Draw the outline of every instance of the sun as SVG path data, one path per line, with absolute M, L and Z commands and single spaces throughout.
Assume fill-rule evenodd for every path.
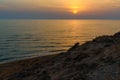
M 75 10 L 74 9 L 73 14 L 77 14 L 78 12 L 79 11 Z

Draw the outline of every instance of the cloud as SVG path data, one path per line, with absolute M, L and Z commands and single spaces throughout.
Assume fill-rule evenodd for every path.
M 0 0 L 0 18 L 3 17 L 8 18 L 6 17 L 23 18 L 88 18 L 95 18 L 99 17 L 100 18 L 104 17 L 108 18 L 116 16 L 119 18 L 120 10 L 120 0 Z M 79 10 L 79 14 L 76 15 L 76 16 L 72 14 L 71 10 L 75 10 L 73 9 L 77 9 Z

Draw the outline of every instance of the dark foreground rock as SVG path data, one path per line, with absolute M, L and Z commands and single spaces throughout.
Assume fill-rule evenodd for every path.
M 0 80 L 120 80 L 120 32 L 112 36 L 104 36 L 98 37 L 92 41 L 87 42 L 84 44 L 80 45 L 77 43 L 71 48 L 66 52 L 54 55 L 41 57 L 17 61 L 0 65 Z

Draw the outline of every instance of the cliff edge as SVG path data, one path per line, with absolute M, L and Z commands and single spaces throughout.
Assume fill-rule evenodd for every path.
M 41 57 L 23 60 L 13 62 L 9 63 L 1 64 L 0 67 L 0 80 L 120 80 L 120 32 L 110 36 L 101 36 L 96 38 L 81 45 L 78 43 L 77 43 L 71 48 L 67 51 L 59 54 L 48 56 Z

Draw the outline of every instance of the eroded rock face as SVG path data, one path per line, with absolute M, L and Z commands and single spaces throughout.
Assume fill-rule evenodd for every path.
M 116 33 L 113 35 L 116 37 L 120 37 L 120 32 Z
M 119 32 L 112 36 L 104 36 L 98 37 L 92 41 L 87 42 L 84 44 L 80 45 L 77 43 L 71 48 L 66 52 L 56 55 L 37 58 L 26 60 L 18 61 L 0 66 L 0 80 L 120 80 L 120 39 L 120 32 Z M 14 70 L 15 69 L 19 69 L 18 71 L 14 71 Z M 12 68 L 13 66 L 14 68 Z M 13 71 L 11 71 L 12 69 Z

